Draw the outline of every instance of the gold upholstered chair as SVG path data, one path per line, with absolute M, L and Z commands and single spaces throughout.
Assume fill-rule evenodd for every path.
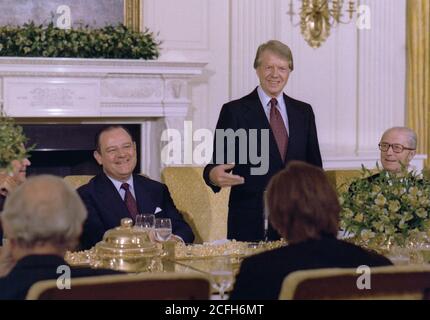
M 94 176 L 95 175 L 70 175 L 64 177 L 64 180 L 76 189 L 83 185 L 88 183 Z M 139 174 L 146 177 L 148 177 L 148 176 L 142 173 Z
M 336 188 L 336 190 L 343 191 L 347 191 L 349 186 L 351 182 L 355 180 L 363 177 L 361 169 L 341 169 L 339 170 L 326 170 L 325 172 L 328 179 L 332 185 L 332 186 Z
M 214 193 L 205 183 L 202 177 L 203 167 L 167 167 L 163 169 L 161 176 L 162 180 L 168 187 L 175 204 L 193 230 L 195 235 L 195 243 L 208 242 L 221 239 L 225 239 L 227 234 L 227 223 L 228 203 L 230 188 L 224 188 L 218 193 Z
M 282 300 L 342 299 L 340 300 L 354 299 L 428 299 L 430 292 L 430 265 L 409 265 L 405 266 L 397 266 L 375 267 L 370 268 L 370 289 L 358 288 L 357 283 L 365 283 L 364 279 L 358 279 L 363 273 L 357 273 L 357 268 L 334 268 L 297 271 L 290 274 L 284 279 L 279 297 Z
M 155 300 L 207 300 L 210 296 L 210 283 L 208 278 L 202 274 L 184 274 L 170 272 L 168 273 L 157 273 L 125 274 L 72 278 L 70 284 L 70 289 L 57 289 L 57 279 L 36 282 L 28 291 L 26 300 L 88 300 L 107 299 L 111 300 L 115 299 L 138 300 L 142 299 Z
M 64 177 L 64 180 L 76 189 L 85 184 L 89 182 L 89 180 L 94 176 L 92 175 L 72 175 Z

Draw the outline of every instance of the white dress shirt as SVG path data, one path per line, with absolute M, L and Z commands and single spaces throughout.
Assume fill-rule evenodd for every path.
M 120 181 L 116 180 L 108 175 L 107 176 L 112 182 L 123 200 L 125 199 L 125 190 L 121 188 L 121 186 L 124 182 Z M 136 199 L 133 182 L 133 178 L 132 174 L 126 182 L 125 180 L 125 183 L 128 183 L 129 185 L 129 189 L 135 200 L 137 200 Z
M 113 178 L 107 175 L 107 176 L 112 182 L 123 200 L 125 199 L 125 190 L 121 188 L 121 186 L 124 182 L 113 179 Z M 129 184 L 129 189 L 136 201 L 137 203 L 137 201 L 134 190 L 133 180 L 133 176 L 131 175 L 129 179 L 126 181 L 125 182 Z M 172 237 L 183 243 L 184 243 L 183 239 L 179 236 L 174 234 L 172 234 Z M 154 211 L 154 214 L 158 213 L 157 209 L 159 209 L 158 206 L 155 213 Z

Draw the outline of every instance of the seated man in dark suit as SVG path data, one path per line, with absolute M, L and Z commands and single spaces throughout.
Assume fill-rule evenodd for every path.
M 167 187 L 163 184 L 145 177 L 133 173 L 137 162 L 136 145 L 128 131 L 123 126 L 108 126 L 100 131 L 96 138 L 96 149 L 93 154 L 97 161 L 103 168 L 103 173 L 96 176 L 87 184 L 77 189 L 88 210 L 88 218 L 85 223 L 81 243 L 82 249 L 88 249 L 103 239 L 104 232 L 118 226 L 122 218 L 128 217 L 133 219 L 139 213 L 148 213 L 155 214 L 156 218 L 170 218 L 172 222 L 172 240 L 183 241 L 187 243 L 193 243 L 194 235 L 190 227 L 176 208 Z
M 85 208 L 77 193 L 61 178 L 47 175 L 42 175 L 30 178 L 7 197 L 3 213 L 1 217 L 7 241 L 1 252 L 0 267 L 0 299 L 24 299 L 30 287 L 38 281 L 50 279 L 58 279 L 62 274 L 67 275 L 64 271 L 70 268 L 71 284 L 72 288 L 74 277 L 90 276 L 117 273 L 111 270 L 69 267 L 63 258 L 66 251 L 74 249 L 78 242 L 87 213 Z M 62 265 L 62 272 L 57 272 Z
M 272 178 L 268 187 L 266 202 L 268 208 L 270 224 L 289 242 L 287 246 L 255 255 L 244 260 L 239 271 L 231 299 L 278 299 L 283 280 L 289 273 L 300 270 L 326 268 L 353 268 L 361 265 L 374 266 L 391 265 L 391 261 L 382 256 L 336 238 L 338 232 L 340 207 L 336 193 L 322 169 L 299 161 L 292 161 L 286 167 Z

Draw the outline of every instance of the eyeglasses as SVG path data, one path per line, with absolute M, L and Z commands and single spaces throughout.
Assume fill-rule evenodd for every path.
M 413 148 L 408 148 L 400 144 L 391 144 L 383 142 L 382 142 L 378 144 L 380 150 L 384 152 L 387 152 L 391 146 L 394 153 L 400 153 L 404 151 L 405 150 L 416 150 Z

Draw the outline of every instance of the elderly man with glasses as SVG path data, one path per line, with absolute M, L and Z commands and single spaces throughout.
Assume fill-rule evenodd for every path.
M 405 127 L 393 127 L 388 129 L 384 132 L 378 145 L 380 150 L 380 161 L 384 170 L 384 171 L 377 173 L 366 178 L 370 182 L 372 183 L 378 180 L 381 175 L 389 173 L 391 176 L 399 174 L 404 170 L 408 169 L 410 162 L 416 154 L 417 138 L 416 134 L 412 129 Z M 349 192 L 355 192 L 357 182 L 352 182 L 349 188 Z
M 383 168 L 390 173 L 398 173 L 404 168 L 408 167 L 410 162 L 416 154 L 417 138 L 416 133 L 408 127 L 392 127 L 384 132 L 384 133 L 379 144 L 380 154 L 380 158 Z

